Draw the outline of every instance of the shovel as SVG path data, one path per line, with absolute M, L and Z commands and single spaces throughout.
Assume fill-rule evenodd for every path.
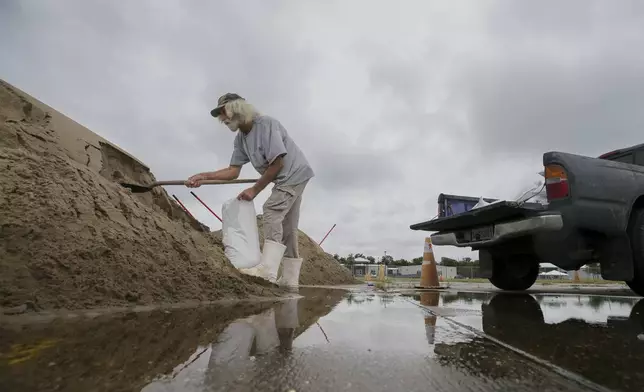
M 169 181 L 158 181 L 148 185 L 144 185 L 127 183 L 120 183 L 120 185 L 131 190 L 132 193 L 143 193 L 151 191 L 155 187 L 167 185 L 185 185 L 186 180 L 171 180 Z M 233 180 L 205 180 L 201 181 L 201 185 L 220 184 L 233 184 L 250 183 L 254 183 L 258 181 L 258 179 L 237 179 Z

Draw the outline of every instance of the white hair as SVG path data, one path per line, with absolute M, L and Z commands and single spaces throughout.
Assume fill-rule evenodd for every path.
M 260 115 L 253 105 L 242 99 L 238 99 L 232 101 L 225 104 L 224 108 L 224 112 L 226 116 L 230 119 L 238 119 L 242 123 L 249 123 L 253 121 L 256 117 Z

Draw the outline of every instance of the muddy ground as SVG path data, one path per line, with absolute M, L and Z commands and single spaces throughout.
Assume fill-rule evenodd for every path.
M 161 187 L 144 194 L 132 194 L 119 185 L 119 181 L 150 183 L 156 179 L 145 165 L 113 144 L 27 94 L 0 80 L 0 234 L 0 307 L 9 313 L 43 309 L 71 309 L 158 303 L 168 303 L 277 295 L 281 293 L 263 281 L 240 274 L 225 257 L 221 241 L 203 225 L 187 216 Z M 315 283 L 325 279 L 325 284 L 346 283 L 350 276 L 336 272 L 340 266 L 331 259 L 314 256 L 312 265 L 303 268 L 303 281 Z M 335 272 L 323 274 L 326 267 Z

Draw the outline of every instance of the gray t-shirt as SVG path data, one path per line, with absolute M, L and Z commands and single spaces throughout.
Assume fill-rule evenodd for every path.
M 234 141 L 234 147 L 230 163 L 231 166 L 242 166 L 249 162 L 262 175 L 268 167 L 277 157 L 282 156 L 284 165 L 274 181 L 275 185 L 296 185 L 312 178 L 314 173 L 303 153 L 291 138 L 279 121 L 269 116 L 261 115 L 255 119 L 252 129 L 248 134 L 238 131 Z

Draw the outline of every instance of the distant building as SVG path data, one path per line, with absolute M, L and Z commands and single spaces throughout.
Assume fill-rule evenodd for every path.
M 590 267 L 587 265 L 583 265 L 578 272 L 579 278 L 583 280 L 602 280 L 601 272 L 599 267 Z M 574 279 L 574 271 L 567 271 L 569 279 Z
M 560 275 L 559 278 L 564 279 L 574 279 L 575 271 L 567 271 L 558 267 L 551 263 L 540 263 L 539 268 L 539 272 L 540 278 L 546 278 L 548 273 L 552 273 L 552 271 L 556 271 L 567 275 Z M 583 265 L 578 272 L 579 279 L 593 279 L 597 280 L 602 279 L 601 274 L 598 268 L 592 268 L 586 265 Z
M 566 272 L 564 270 L 551 263 L 544 262 L 539 264 L 539 273 L 546 273 L 554 270 L 562 272 Z
M 356 258 L 353 265 L 343 265 L 347 268 L 352 271 L 353 275 L 357 277 L 363 277 L 369 275 L 373 278 L 377 277 L 379 269 L 383 264 L 377 263 L 371 263 L 368 259 L 362 258 Z M 409 266 L 387 266 L 387 276 L 412 277 L 416 277 L 420 278 L 421 272 L 421 265 L 413 265 Z M 437 265 L 437 270 L 439 277 L 443 277 L 445 279 L 452 279 L 456 277 L 457 273 L 457 267 L 449 266 Z
M 398 266 L 398 275 L 402 277 L 416 277 L 420 278 L 422 265 L 413 265 L 409 266 Z M 449 266 L 437 265 L 438 276 L 447 279 L 453 279 L 457 274 L 457 267 L 453 266 Z
M 358 276 L 358 277 L 367 275 L 370 271 L 369 267 L 370 263 L 369 259 L 363 258 L 356 258 L 355 260 L 354 258 L 353 270 L 352 272 L 354 276 Z
M 411 265 L 409 266 L 402 266 L 398 267 L 400 275 L 400 276 L 407 277 L 420 277 L 421 269 L 421 265 Z
M 369 275 L 374 278 L 378 276 L 378 272 L 382 265 L 378 263 L 371 263 L 368 259 L 360 258 L 355 258 L 353 266 L 347 266 L 347 268 L 352 269 L 353 276 L 360 277 Z M 399 268 L 395 266 L 388 266 L 387 269 L 387 276 L 399 276 Z

